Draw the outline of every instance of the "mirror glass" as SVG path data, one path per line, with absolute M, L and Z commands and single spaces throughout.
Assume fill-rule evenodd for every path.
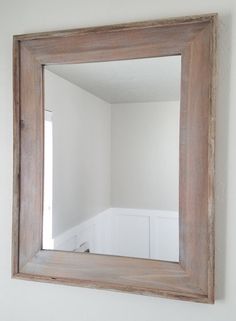
M 134 257 L 170 261 L 179 261 L 179 134 L 180 100 L 181 56 L 171 56 L 117 61 L 59 65 L 48 65 L 44 67 L 45 105 L 44 205 L 43 226 L 43 248 L 79 252 Z

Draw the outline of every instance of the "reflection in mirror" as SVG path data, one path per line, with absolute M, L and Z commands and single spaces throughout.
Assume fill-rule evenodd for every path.
M 43 249 L 71 251 L 134 257 L 172 261 L 179 261 L 179 221 L 178 217 L 179 179 L 179 131 L 181 60 L 180 56 L 165 57 L 68 65 L 56 65 L 46 66 L 44 70 L 45 96 L 45 134 Z

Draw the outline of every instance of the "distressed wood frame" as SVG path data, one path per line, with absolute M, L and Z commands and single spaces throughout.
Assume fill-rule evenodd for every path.
M 14 278 L 66 284 L 87 287 L 107 289 L 208 303 L 214 303 L 214 182 L 215 91 L 214 87 L 215 65 L 216 14 L 198 16 L 82 29 L 14 36 L 14 182 L 12 272 Z M 43 156 L 44 104 L 43 68 L 44 64 L 77 63 L 176 55 L 181 54 L 182 67 L 181 84 L 180 149 L 180 198 L 179 203 L 180 225 L 180 263 L 112 256 L 44 250 L 42 248 L 43 177 Z

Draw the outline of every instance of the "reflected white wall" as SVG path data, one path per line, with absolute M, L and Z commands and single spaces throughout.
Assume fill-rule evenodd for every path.
M 45 71 L 45 108 L 53 112 L 53 203 L 52 226 L 52 233 L 53 237 L 89 218 L 110 207 L 110 105 L 102 100 L 64 79 L 46 70 Z
M 112 207 L 138 208 L 145 209 L 172 210 L 178 211 L 179 201 L 179 129 L 180 107 L 179 101 L 115 104 L 111 104 L 111 201 Z

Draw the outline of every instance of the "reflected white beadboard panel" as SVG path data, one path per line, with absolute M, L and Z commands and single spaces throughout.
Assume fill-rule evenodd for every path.
M 112 229 L 113 233 L 112 242 L 113 254 L 123 256 L 127 256 L 145 258 L 149 258 L 150 247 L 149 242 L 149 217 L 145 216 L 137 215 L 117 214 L 113 214 L 113 227 Z
M 54 249 L 72 251 L 82 252 L 89 249 L 90 253 L 117 255 L 173 261 L 179 261 L 179 226 L 178 213 L 173 211 L 151 210 L 116 208 L 110 208 L 100 213 L 94 217 L 65 232 L 54 239 Z
M 158 217 L 150 217 L 150 258 L 167 261 L 179 261 L 179 235 L 178 220 L 174 217 L 165 217 L 162 216 Z
M 91 240 L 91 244 L 90 251 L 93 253 L 100 253 L 110 255 L 112 255 L 113 251 L 112 242 L 113 229 L 112 218 L 112 213 L 111 209 L 109 209 L 105 211 L 94 217 L 93 232 L 93 239 Z M 78 246 L 79 248 L 79 243 Z

